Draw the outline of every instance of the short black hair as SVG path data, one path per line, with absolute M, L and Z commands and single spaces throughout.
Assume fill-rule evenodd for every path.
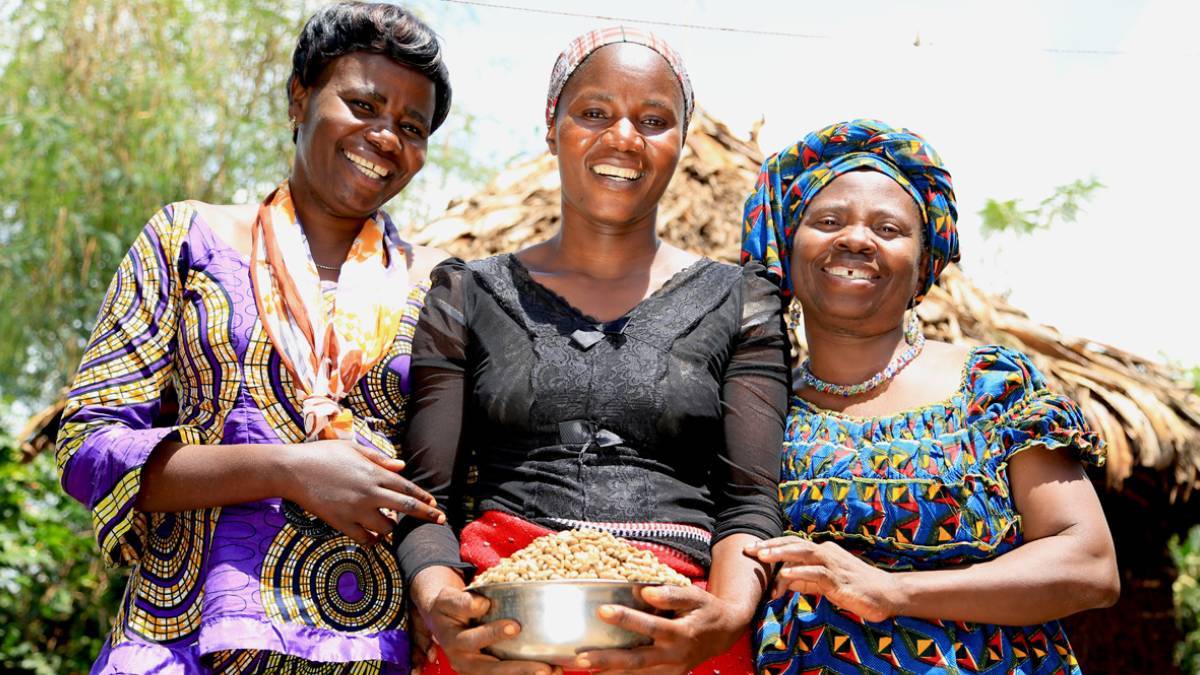
M 409 11 L 397 5 L 380 2 L 339 2 L 320 9 L 307 22 L 303 28 L 293 55 L 293 67 L 289 82 L 289 100 L 291 81 L 309 88 L 316 83 L 327 66 L 338 57 L 355 52 L 364 52 L 383 55 L 402 65 L 413 69 L 429 77 L 435 85 L 435 108 L 429 131 L 435 131 L 447 117 L 451 101 L 451 88 L 439 38 L 430 27 Z

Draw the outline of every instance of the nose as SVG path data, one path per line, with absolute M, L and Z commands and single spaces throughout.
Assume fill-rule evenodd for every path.
M 366 137 L 368 141 L 382 152 L 387 153 L 392 153 L 399 150 L 401 143 L 399 138 L 389 125 L 380 125 L 369 130 Z
M 841 229 L 836 245 L 841 250 L 856 253 L 868 253 L 874 251 L 875 243 L 872 229 L 865 223 L 853 223 Z
M 624 152 L 631 152 L 644 149 L 646 143 L 632 121 L 624 117 L 620 117 L 605 131 L 605 141 L 614 149 Z

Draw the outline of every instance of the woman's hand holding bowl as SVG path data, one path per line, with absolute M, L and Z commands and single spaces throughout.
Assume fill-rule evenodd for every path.
M 599 618 L 608 623 L 651 637 L 654 641 L 651 645 L 629 649 L 600 650 L 582 653 L 577 658 L 573 667 L 604 671 L 633 671 L 649 673 L 685 673 L 698 664 L 729 649 L 745 630 L 745 622 L 737 620 L 738 613 L 726 601 L 695 586 L 664 585 L 642 589 L 642 598 L 654 608 L 675 613 L 674 618 L 663 617 L 617 605 L 605 605 L 598 610 Z
M 466 591 L 458 573 L 443 567 L 430 567 L 418 573 L 412 583 L 413 598 L 436 643 L 440 645 L 454 670 L 461 675 L 482 674 L 515 675 L 551 675 L 562 671 L 558 668 L 542 663 L 523 661 L 502 661 L 481 651 L 494 643 L 514 637 L 520 633 L 521 627 L 516 621 L 503 620 L 473 625 L 488 612 L 491 603 L 482 596 Z M 432 589 L 436 594 L 432 598 L 428 597 Z

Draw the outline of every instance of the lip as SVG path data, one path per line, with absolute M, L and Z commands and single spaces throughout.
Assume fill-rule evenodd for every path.
M 392 180 L 396 175 L 396 169 L 391 163 L 371 153 L 362 152 L 355 150 L 342 149 L 340 153 L 344 159 L 354 167 L 355 172 L 367 180 L 379 183 Z M 355 158 L 371 166 L 365 168 L 379 174 L 380 170 L 387 172 L 378 176 L 370 175 L 363 170 L 361 165 Z
M 607 183 L 619 185 L 629 185 L 637 183 L 646 176 L 647 172 L 640 162 L 632 161 L 626 158 L 614 157 L 600 157 L 586 163 L 586 169 L 592 176 L 602 179 Z M 612 174 L 627 174 L 625 175 L 607 175 L 598 171 L 608 171 Z
M 839 263 L 823 265 L 820 269 L 822 273 L 841 282 L 857 284 L 869 284 L 880 280 L 881 276 L 878 271 L 868 266 Z

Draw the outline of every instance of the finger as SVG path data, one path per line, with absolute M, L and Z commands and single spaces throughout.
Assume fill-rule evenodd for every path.
M 796 563 L 807 564 L 820 560 L 821 552 L 817 545 L 807 540 L 794 540 L 786 544 L 759 549 L 754 553 L 760 561 L 769 563 L 776 562 Z
M 776 587 L 784 587 L 787 591 L 809 594 L 826 594 L 831 584 L 831 577 L 827 568 L 817 565 L 802 565 L 782 568 L 776 578 Z
M 603 621 L 650 637 L 656 640 L 661 640 L 677 636 L 678 628 L 674 620 L 660 617 L 619 605 L 602 605 L 597 611 L 597 616 Z
M 658 609 L 682 612 L 693 610 L 701 606 L 707 599 L 707 593 L 694 586 L 683 586 L 664 585 L 644 588 L 641 592 L 642 598 L 652 606 Z
M 748 553 L 767 548 L 771 548 L 781 546 L 792 543 L 799 538 L 795 536 L 783 536 L 766 540 L 756 541 L 749 544 L 744 547 L 744 551 Z
M 477 652 L 497 642 L 515 637 L 520 633 L 520 624 L 512 620 L 501 620 L 488 623 L 461 631 L 456 638 L 456 649 L 471 652 Z
M 368 546 L 372 544 L 376 541 L 376 536 L 357 523 L 350 523 L 343 526 L 334 526 L 356 543 L 363 546 Z
M 383 488 L 377 496 L 377 502 L 378 506 L 392 510 L 400 514 L 408 515 L 423 520 L 443 525 L 446 521 L 445 513 L 438 509 L 407 494 L 401 494 Z
M 623 672 L 640 670 L 650 667 L 667 663 L 670 657 L 666 650 L 654 645 L 629 649 L 617 649 L 588 651 L 577 655 L 571 667 L 582 669 Z
M 361 514 L 359 518 L 359 524 L 367 530 L 375 534 L 376 539 L 383 534 L 391 532 L 396 524 L 377 509 L 366 509 Z
M 436 499 L 429 493 L 408 479 L 394 474 L 390 474 L 379 484 L 383 487 L 394 492 L 410 496 L 426 504 L 436 507 L 437 505 Z
M 463 625 L 473 619 L 479 618 L 486 614 L 491 605 L 489 600 L 477 594 L 465 591 L 448 589 L 440 593 L 435 601 L 434 608 L 437 612 Z
M 354 448 L 363 456 L 390 472 L 397 473 L 402 470 L 406 465 L 406 461 L 399 459 L 390 457 L 381 452 L 358 443 L 354 443 Z

